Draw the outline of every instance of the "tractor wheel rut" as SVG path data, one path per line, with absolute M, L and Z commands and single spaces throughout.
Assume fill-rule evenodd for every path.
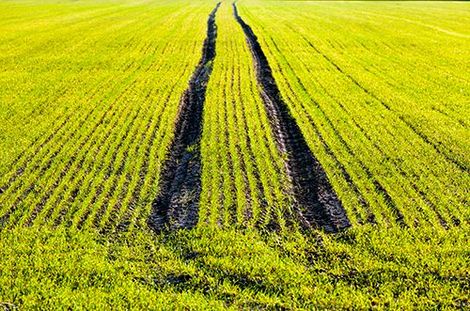
M 212 69 L 212 63 L 215 57 L 215 47 L 217 32 L 215 21 L 215 16 L 220 4 L 219 2 L 209 16 L 207 23 L 207 36 L 202 47 L 202 57 L 191 78 L 188 87 L 181 97 L 179 109 L 175 123 L 175 136 L 170 145 L 167 159 L 163 164 L 159 180 L 160 189 L 159 194 L 152 204 L 152 211 L 148 221 L 149 226 L 156 231 L 186 228 L 193 228 L 198 223 L 198 211 L 201 188 L 201 158 L 200 143 L 202 131 L 203 108 L 205 100 L 206 89 Z
M 332 187 L 324 170 L 310 149 L 304 137 L 298 124 L 290 113 L 287 105 L 283 100 L 272 73 L 271 68 L 254 32 L 249 25 L 245 23 L 238 13 L 237 6 L 233 3 L 234 16 L 244 31 L 248 45 L 252 54 L 261 95 L 277 145 L 281 153 L 285 155 L 285 166 L 287 174 L 292 184 L 292 191 L 302 227 L 306 228 L 317 227 L 329 232 L 336 232 L 351 226 L 341 203 Z

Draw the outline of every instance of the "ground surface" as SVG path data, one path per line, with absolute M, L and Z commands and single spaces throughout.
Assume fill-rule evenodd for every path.
M 237 2 L 187 1 L 45 1 L 4 1 L 0 5 L 0 307 L 6 308 L 139 308 L 315 308 L 464 308 L 469 306 L 469 202 L 470 28 L 470 4 L 457 2 L 372 2 L 244 1 Z

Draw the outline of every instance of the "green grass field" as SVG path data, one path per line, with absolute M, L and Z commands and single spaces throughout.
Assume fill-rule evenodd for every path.
M 290 1 L 239 0 L 235 6 L 246 27 L 236 18 L 232 2 L 201 0 L 109 1 L 17 0 L 0 2 L 0 309 L 159 309 L 468 309 L 470 286 L 470 174 L 470 2 Z M 257 38 L 258 51 L 250 40 L 249 31 Z M 335 213 L 334 206 L 344 211 L 344 217 Z M 157 201 L 164 192 L 169 197 Z M 215 27 L 211 29 L 211 10 Z

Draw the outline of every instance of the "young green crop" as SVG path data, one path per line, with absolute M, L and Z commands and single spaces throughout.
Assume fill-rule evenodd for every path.
M 470 214 L 467 209 L 469 176 L 467 170 L 470 160 L 465 150 L 469 138 L 468 123 L 461 118 L 467 114 L 470 97 L 467 73 L 470 68 L 461 56 L 468 53 L 470 46 L 464 30 L 460 35 L 435 30 L 453 29 L 460 24 L 444 18 L 432 28 L 433 10 L 428 11 L 428 20 L 414 23 L 407 19 L 417 4 L 401 4 L 396 7 L 386 3 L 379 9 L 378 4 L 290 3 L 240 2 L 240 9 L 257 34 L 274 71 L 274 75 L 289 106 L 309 141 L 311 147 L 327 170 L 354 223 L 376 222 L 383 226 L 396 225 L 442 227 L 468 223 Z M 452 15 L 455 4 L 442 4 L 435 7 L 435 14 L 446 7 Z M 433 44 L 434 40 L 445 42 L 444 46 Z M 467 15 L 463 12 L 462 27 Z M 376 10 L 383 10 L 377 17 Z M 436 70 L 429 70 L 433 63 Z
M 201 226 L 191 231 L 184 230 L 168 235 L 156 236 L 137 230 L 126 236 L 101 236 L 93 232 L 43 228 L 17 228 L 3 232 L 0 236 L 0 303 L 9 303 L 24 309 L 44 308 L 49 309 L 67 308 L 80 309 L 190 309 L 194 310 L 259 309 L 415 309 L 425 310 L 438 306 L 444 309 L 461 309 L 468 305 L 467 289 L 469 237 L 456 227 L 444 232 L 431 229 L 410 229 L 370 230 L 364 226 L 354 228 L 347 233 L 334 236 L 313 234 L 261 235 L 258 230 L 218 229 Z
M 6 15 L 17 12 L 21 17 L 14 37 L 8 38 L 9 24 L 0 29 L 10 41 L 16 42 L 15 52 L 2 54 L 2 65 L 11 75 L 1 80 L 2 129 L 5 139 L 1 142 L 12 155 L 2 155 L 0 211 L 5 225 L 44 223 L 77 227 L 88 226 L 111 229 L 118 225 L 143 225 L 157 191 L 160 166 L 173 135 L 173 124 L 177 111 L 180 97 L 197 62 L 205 32 L 204 18 L 211 4 L 196 4 L 192 13 L 187 10 L 187 2 L 171 3 L 162 2 L 141 6 L 111 3 L 104 3 L 99 6 L 67 3 L 53 5 L 19 4 L 29 9 L 30 14 L 23 13 L 22 9 L 4 4 L 6 9 L 1 12 Z M 14 138 L 25 142 L 17 148 L 24 153 L 15 152 L 15 144 L 10 142 Z M 12 80 L 27 75 L 30 88 L 21 80 L 12 85 Z M 51 7 L 59 12 L 57 16 L 49 16 L 45 12 Z M 29 120 L 28 131 L 21 130 L 24 120 Z M 35 32 L 30 32 L 30 23 L 37 24 Z M 20 101 L 26 106 L 26 110 L 17 108 Z M 51 75 L 50 79 L 44 79 L 44 75 Z M 26 102 L 17 98 L 26 97 Z
M 224 2 L 217 13 L 216 53 L 206 94 L 201 145 L 202 165 L 202 186 L 198 225 L 195 229 L 155 234 L 146 226 L 152 202 L 157 196 L 161 167 L 172 139 L 179 101 L 200 58 L 209 14 L 216 4 L 211 1 L 140 1 L 136 2 L 34 1 L 0 2 L 0 278 L 0 307 L 28 309 L 334 309 L 468 309 L 469 245 L 468 164 L 469 42 L 470 9 L 468 3 L 451 3 L 238 1 L 239 13 L 257 35 L 283 97 L 312 150 L 325 169 L 354 226 L 340 234 L 294 230 L 284 223 L 294 218 L 285 169 L 259 94 L 253 61 L 242 30 L 234 18 L 230 2 Z
M 216 21 L 218 26 L 217 33 L 216 56 L 206 95 L 203 136 L 201 145 L 203 168 L 200 219 L 201 224 L 208 223 L 212 224 L 265 227 L 270 224 L 283 227 L 286 215 L 292 215 L 285 191 L 288 187 L 280 154 L 276 147 L 265 109 L 260 97 L 251 56 L 243 32 L 233 17 L 230 3 L 223 3 L 217 14 Z

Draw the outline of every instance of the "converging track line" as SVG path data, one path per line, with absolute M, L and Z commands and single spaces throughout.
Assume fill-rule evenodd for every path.
M 273 76 L 271 68 L 256 36 L 250 26 L 245 23 L 238 13 L 236 3 L 233 3 L 234 17 L 241 26 L 245 34 L 247 42 L 252 54 L 261 97 L 265 105 L 266 110 L 277 145 L 282 154 L 285 154 L 285 167 L 289 178 L 292 184 L 292 189 L 302 227 L 306 228 L 317 227 L 329 232 L 336 232 L 351 226 L 341 203 L 333 189 L 323 168 L 311 151 L 302 133 L 300 128 L 291 114 L 287 105 L 283 100 Z
M 163 164 L 159 182 L 160 188 L 159 194 L 152 204 L 152 211 L 148 221 L 149 226 L 156 231 L 184 228 L 193 228 L 198 223 L 198 211 L 201 188 L 201 156 L 200 143 L 202 131 L 202 120 L 203 108 L 207 86 L 212 69 L 212 62 L 215 57 L 216 30 L 215 16 L 220 4 L 219 2 L 209 16 L 207 24 L 207 36 L 203 44 L 202 57 L 191 78 L 188 87 L 181 97 L 179 110 L 175 123 L 175 136 L 170 145 L 167 159 Z

